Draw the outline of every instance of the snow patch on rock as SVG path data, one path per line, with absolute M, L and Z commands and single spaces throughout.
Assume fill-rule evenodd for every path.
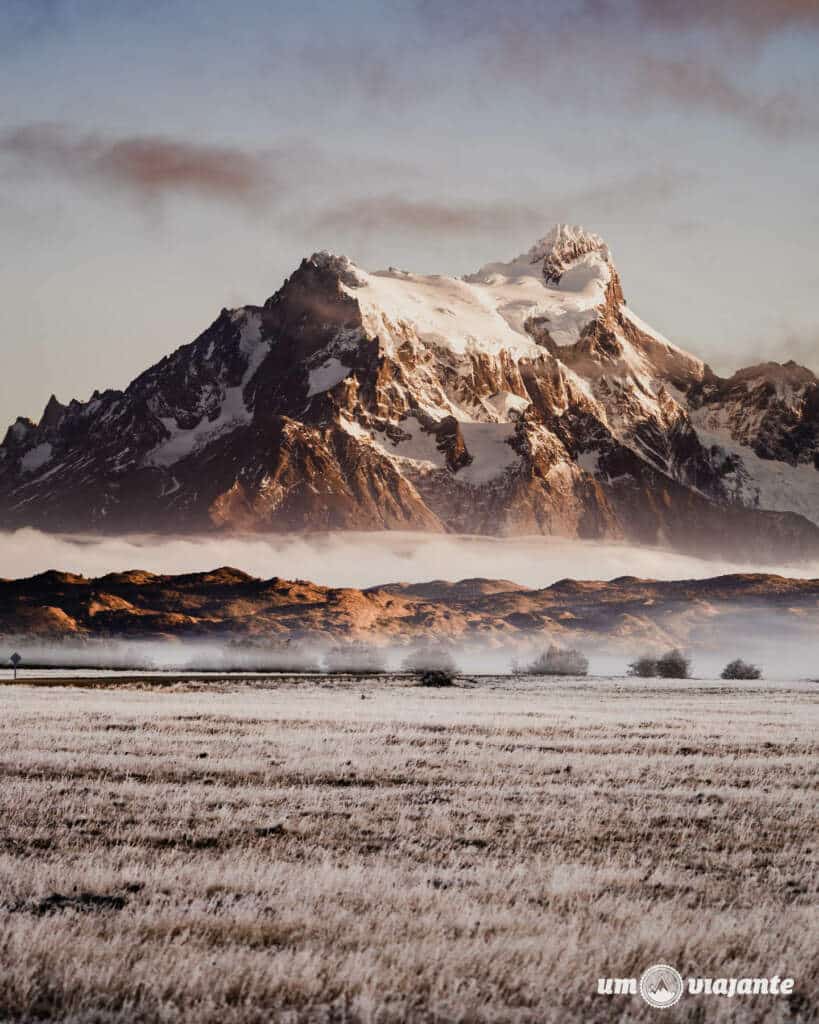
M 529 399 L 508 391 L 500 391 L 485 400 L 485 404 L 488 405 L 500 422 L 506 422 L 520 417 L 531 404 Z
M 355 291 L 368 335 L 381 337 L 390 353 L 395 353 L 412 333 L 424 344 L 450 350 L 455 353 L 483 352 L 495 355 L 504 349 L 517 358 L 538 355 L 539 349 L 522 329 L 516 329 L 499 311 L 499 298 L 490 291 L 460 279 L 442 276 L 425 276 L 393 271 L 382 271 L 366 275 L 366 283 Z
M 774 511 L 788 511 L 798 513 L 819 526 L 819 471 L 814 465 L 802 463 L 794 466 L 782 461 L 760 458 L 750 447 L 737 443 L 722 419 L 699 409 L 691 418 L 702 445 L 711 451 L 711 458 L 717 464 L 733 466 L 723 477 L 723 482 L 733 499 L 744 505 Z
M 307 397 L 309 398 L 329 390 L 345 379 L 349 374 L 351 368 L 347 367 L 338 359 L 334 357 L 327 360 L 317 367 L 309 371 Z
M 21 467 L 25 473 L 32 473 L 39 469 L 48 463 L 52 457 L 53 449 L 50 443 L 44 442 L 29 450 L 21 459 Z
M 598 471 L 600 454 L 598 451 L 585 451 L 578 454 L 577 459 L 577 464 L 582 470 L 591 475 L 596 475 Z
M 598 317 L 612 279 L 612 269 L 606 249 L 581 252 L 570 265 L 566 265 L 559 279 L 547 278 L 532 261 L 531 251 L 511 261 L 490 263 L 463 280 L 484 291 L 498 312 L 514 331 L 528 337 L 526 323 L 534 318 L 538 319 L 557 347 L 568 347 L 578 341 L 584 329 Z
M 520 463 L 520 456 L 508 442 L 514 437 L 515 425 L 487 423 L 461 424 L 461 430 L 467 450 L 474 461 L 457 471 L 457 479 L 473 486 L 481 486 L 501 476 L 507 471 Z
M 225 389 L 218 413 L 213 419 L 203 418 L 195 427 L 188 429 L 180 428 L 175 417 L 159 417 L 169 436 L 149 453 L 145 460 L 147 464 L 166 467 L 172 465 L 208 444 L 217 437 L 222 436 L 251 421 L 252 412 L 245 403 L 244 392 L 269 350 L 269 342 L 263 341 L 261 335 L 261 320 L 258 313 L 238 310 L 231 315 L 240 328 L 238 347 L 247 360 L 245 372 L 239 385 Z

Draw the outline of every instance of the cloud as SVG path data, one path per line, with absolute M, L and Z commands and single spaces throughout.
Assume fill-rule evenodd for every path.
M 320 535 L 275 535 L 247 537 L 165 538 L 150 536 L 110 537 L 70 537 L 45 534 L 33 529 L 0 534 L 0 563 L 7 578 L 20 578 L 53 568 L 93 576 L 134 569 L 165 573 L 204 571 L 228 564 L 257 576 L 309 580 L 326 586 L 364 588 L 390 582 L 419 582 L 443 578 L 453 580 L 475 577 L 502 578 L 533 588 L 545 587 L 565 577 L 597 580 L 629 575 L 659 579 L 704 578 L 745 569 L 730 563 L 709 561 L 658 549 L 611 543 L 598 543 L 547 538 L 497 538 L 407 533 L 339 533 Z M 819 577 L 819 565 L 806 563 L 796 566 L 760 566 L 754 570 L 807 578 Z
M 312 228 L 322 231 L 367 234 L 394 230 L 431 236 L 449 237 L 544 231 L 556 221 L 578 219 L 587 221 L 615 216 L 634 215 L 654 203 L 668 201 L 697 179 L 694 175 L 661 168 L 614 180 L 607 179 L 576 192 L 548 195 L 528 202 L 498 201 L 446 201 L 412 198 L 395 193 L 343 199 L 320 210 L 313 217 Z
M 535 206 L 503 202 L 487 203 L 471 202 L 448 203 L 422 199 L 416 200 L 392 194 L 342 201 L 319 212 L 315 218 L 315 226 L 327 230 L 354 230 L 366 233 L 388 229 L 447 235 L 457 234 L 464 235 L 495 231 L 526 224 L 542 219 L 543 210 Z
M 450 40 L 466 41 L 482 35 L 536 35 L 540 37 L 567 32 L 585 33 L 604 30 L 608 37 L 613 33 L 622 37 L 654 28 L 744 35 L 761 39 L 789 30 L 819 30 L 819 6 L 815 0 L 645 0 L 553 0 L 546 6 L 541 0 L 518 0 L 514 5 L 499 5 L 493 0 L 468 0 L 448 9 L 433 0 L 416 0 L 415 11 L 427 29 L 445 33 Z
M 359 183 L 388 177 L 394 181 L 411 181 L 418 172 L 409 162 L 395 158 L 343 154 L 322 148 L 309 139 L 285 138 L 264 149 L 250 150 L 235 146 L 200 143 L 181 138 L 141 135 L 111 139 L 58 124 L 24 124 L 0 131 L 0 155 L 10 171 L 45 174 L 90 189 L 99 196 L 101 184 L 106 193 L 126 194 L 152 205 L 172 196 L 193 195 L 201 199 L 258 208 L 279 208 L 285 212 L 294 195 L 312 187 L 339 187 L 338 167 L 342 162 L 347 175 Z
M 92 187 L 100 184 L 129 191 L 145 200 L 155 201 L 172 194 L 192 193 L 204 198 L 246 203 L 257 202 L 270 180 L 270 169 L 266 160 L 260 155 L 233 147 L 211 145 L 158 136 L 133 136 L 110 140 L 93 134 L 79 134 L 62 125 L 29 124 L 12 128 L 0 133 L 0 153 L 26 167 Z
M 620 217 L 627 216 L 632 217 L 654 204 L 668 202 L 695 184 L 700 179 L 697 173 L 659 167 L 652 170 L 642 171 L 629 176 L 613 179 L 609 177 L 585 189 L 563 196 L 556 204 L 562 212 L 558 219 L 571 219 Z
M 777 328 L 771 329 L 765 337 L 743 339 L 731 353 L 731 366 L 725 368 L 732 373 L 738 365 L 745 366 L 769 361 L 780 362 L 792 360 L 819 374 L 819 328 L 816 324 L 800 326 L 782 324 Z
M 662 98 L 673 101 L 682 107 L 705 109 L 727 115 L 773 137 L 784 138 L 819 129 L 819 120 L 813 110 L 809 110 L 797 94 L 785 91 L 767 97 L 752 94 L 738 87 L 720 69 L 696 60 L 673 60 L 645 57 L 633 62 L 633 77 L 629 92 L 630 104 L 636 107 L 650 107 Z
M 474 89 L 496 89 L 499 81 L 520 84 L 553 101 L 584 109 L 600 107 L 602 80 L 613 112 L 619 102 L 634 111 L 649 110 L 660 104 L 725 116 L 766 136 L 783 139 L 819 131 L 812 90 L 792 88 L 769 93 L 748 87 L 748 71 L 758 57 L 758 43 L 785 29 L 819 31 L 819 4 L 814 0 L 794 0 L 778 3 L 765 0 L 733 0 L 717 3 L 707 0 L 679 4 L 678 0 L 634 0 L 630 3 L 590 0 L 573 5 L 554 3 L 547 12 L 537 0 L 520 0 L 512 6 L 474 0 L 447 12 L 429 0 L 417 0 L 415 13 L 437 45 L 460 46 L 476 68 Z M 675 43 L 670 57 L 668 43 L 671 37 Z
M 418 75 L 417 58 L 411 50 L 380 52 L 378 46 L 359 43 L 342 44 L 336 39 L 314 39 L 277 62 L 280 66 L 286 61 L 295 63 L 298 68 L 308 70 L 311 82 L 320 79 L 332 88 L 338 102 L 349 96 L 365 96 L 369 102 L 386 106 L 392 111 L 412 105 L 421 100 L 434 98 L 438 88 L 437 75 Z
M 636 14 L 647 23 L 674 29 L 699 29 L 738 32 L 752 38 L 763 39 L 780 32 L 792 29 L 819 30 L 819 6 L 815 0 L 717 0 L 687 0 L 686 4 L 675 0 L 636 0 Z M 611 16 L 615 13 L 614 5 L 606 4 L 606 9 Z

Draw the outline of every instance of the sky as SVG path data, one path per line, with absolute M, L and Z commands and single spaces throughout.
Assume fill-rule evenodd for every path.
M 526 250 L 557 221 L 579 223 L 603 235 L 611 247 L 629 303 L 642 318 L 722 372 L 765 359 L 796 359 L 819 372 L 819 261 L 815 241 L 819 227 L 819 0 L 601 0 L 488 2 L 265 0 L 0 0 L 0 425 L 23 415 L 38 419 L 49 396 L 86 399 L 95 388 L 123 387 L 143 369 L 205 329 L 224 307 L 265 301 L 305 256 L 320 248 L 343 253 L 371 270 L 392 265 L 427 273 L 463 274 Z

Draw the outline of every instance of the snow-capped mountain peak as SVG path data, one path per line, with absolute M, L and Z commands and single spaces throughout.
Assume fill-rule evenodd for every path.
M 487 265 L 465 279 L 397 270 L 366 271 L 344 256 L 321 250 L 303 261 L 265 304 L 224 311 L 199 337 L 139 375 L 124 391 L 96 392 L 89 402 L 50 402 L 38 424 L 18 419 L 0 446 L 0 527 L 37 526 L 55 530 L 396 529 L 624 538 L 691 549 L 778 556 L 819 551 L 819 381 L 801 368 L 762 366 L 724 380 L 644 323 L 626 306 L 609 248 L 600 237 L 577 226 L 558 225 L 518 259 Z
M 346 256 L 336 254 L 326 250 L 321 250 L 312 254 L 309 261 L 316 269 L 328 271 L 349 287 L 356 288 L 366 283 L 366 275 Z
M 564 273 L 582 257 L 597 252 L 605 263 L 610 263 L 611 257 L 609 247 L 599 235 L 587 231 L 581 226 L 559 223 L 531 247 L 526 256 L 529 263 L 541 265 L 543 275 L 547 282 L 559 284 Z

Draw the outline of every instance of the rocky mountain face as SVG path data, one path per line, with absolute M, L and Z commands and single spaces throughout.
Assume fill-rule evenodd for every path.
M 88 402 L 50 400 L 39 424 L 18 418 L 0 446 L 0 528 L 33 526 L 53 531 L 157 532 L 411 529 L 505 535 L 543 534 L 627 540 L 740 558 L 794 559 L 819 554 L 819 392 L 814 374 L 793 364 L 770 364 L 743 370 L 726 380 L 644 324 L 628 307 L 607 245 L 597 236 L 561 224 L 517 260 L 487 265 L 465 279 L 418 275 L 395 269 L 368 274 L 345 258 L 316 252 L 262 305 L 224 311 L 202 335 L 144 372 L 123 391 L 96 392 Z
M 307 581 L 261 580 L 235 569 L 223 568 L 211 572 L 172 576 L 133 571 L 93 579 L 52 571 L 24 580 L 0 580 L 0 638 L 85 644 L 90 641 L 156 640 L 213 641 L 241 651 L 282 651 L 290 644 L 308 651 L 342 643 L 354 652 L 360 645 L 411 645 L 435 639 L 437 643 L 521 651 L 550 642 L 595 645 L 634 651 L 636 643 L 659 649 L 675 644 L 721 650 L 730 642 L 775 636 L 782 646 L 813 648 L 819 619 L 819 581 L 752 574 L 669 582 L 623 577 L 607 582 L 564 580 L 541 590 L 529 590 L 509 581 L 478 579 L 378 586 L 367 590 L 323 587 Z

